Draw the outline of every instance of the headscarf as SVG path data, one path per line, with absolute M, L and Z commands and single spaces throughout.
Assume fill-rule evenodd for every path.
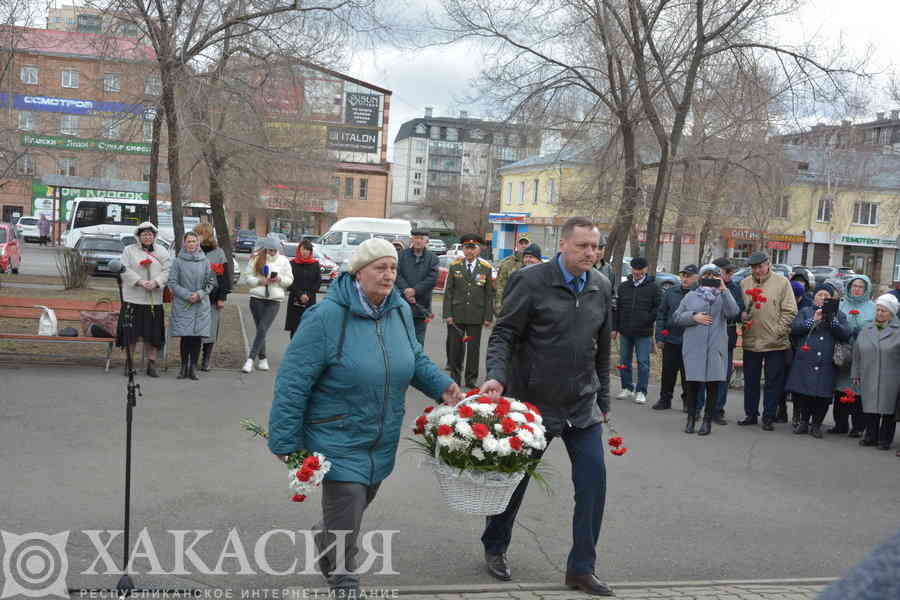
M 800 282 L 795 280 L 791 280 L 790 284 L 795 298 L 799 300 L 805 293 L 805 289 L 804 285 Z
M 318 263 L 318 259 L 316 258 L 314 253 L 311 253 L 309 257 L 305 258 L 301 255 L 301 251 L 304 246 L 298 244 L 295 256 L 293 262 L 297 264 L 309 264 Z
M 840 303 L 840 310 L 847 316 L 848 322 L 854 335 L 858 333 L 863 326 L 874 321 L 875 313 L 875 303 L 870 299 L 871 283 L 868 277 L 864 275 L 855 275 L 845 283 L 845 292 Z M 863 295 L 856 297 L 851 295 L 851 286 L 854 280 L 860 280 L 864 282 L 866 289 Z

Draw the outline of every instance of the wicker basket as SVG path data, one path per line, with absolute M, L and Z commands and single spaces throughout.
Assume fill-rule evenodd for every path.
M 523 472 L 508 474 L 504 473 L 477 471 L 462 471 L 432 457 L 428 457 L 426 461 L 432 468 L 438 481 L 441 493 L 451 510 L 474 515 L 495 515 L 504 512 L 514 491 L 524 476 Z

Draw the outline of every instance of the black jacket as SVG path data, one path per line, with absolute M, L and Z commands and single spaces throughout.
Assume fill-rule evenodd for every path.
M 684 328 L 677 325 L 674 321 L 674 315 L 683 298 L 691 291 L 696 288 L 696 286 L 686 289 L 681 285 L 675 285 L 666 290 L 662 295 L 662 300 L 657 312 L 655 337 L 657 342 L 664 342 L 678 345 L 682 345 L 682 339 Z M 666 334 L 662 334 L 665 330 Z
M 734 350 L 737 342 L 736 325 L 741 322 L 741 315 L 746 309 L 743 292 L 739 284 L 732 281 L 726 284 L 727 289 L 730 291 L 736 302 L 740 311 L 737 317 L 728 321 L 728 325 L 727 329 L 729 348 Z
M 429 313 L 431 309 L 433 287 L 437 284 L 439 262 L 437 256 L 426 248 L 420 258 L 416 256 L 411 248 L 402 251 L 398 257 L 397 278 L 395 284 L 402 296 L 404 288 L 415 288 L 416 303 Z M 427 315 L 413 308 L 413 318 L 424 319 Z
M 551 435 L 560 433 L 566 422 L 583 429 L 602 420 L 601 412 L 609 411 L 610 329 L 611 288 L 608 279 L 595 270 L 589 271 L 587 283 L 577 296 L 565 283 L 557 259 L 518 270 L 508 281 L 502 312 L 489 338 L 486 357 L 487 377 L 503 383 L 508 396 L 533 403 L 541 410 L 546 428 Z
M 648 337 L 652 335 L 653 329 L 661 299 L 660 291 L 653 276 L 647 275 L 640 285 L 635 286 L 631 276 L 617 287 L 617 298 L 613 330 L 618 332 L 622 335 L 630 337 Z
M 311 263 L 298 263 L 291 261 L 293 280 L 292 285 L 288 288 L 289 294 L 286 313 L 285 330 L 292 331 L 297 328 L 305 310 L 316 303 L 316 296 L 321 284 L 321 273 L 319 261 Z M 299 302 L 303 294 L 308 295 L 308 302 L 304 306 Z

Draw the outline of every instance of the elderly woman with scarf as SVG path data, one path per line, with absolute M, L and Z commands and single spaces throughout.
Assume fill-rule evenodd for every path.
M 724 385 L 727 378 L 728 339 L 727 330 L 728 320 L 736 318 L 740 313 L 738 305 L 726 286 L 719 267 L 713 264 L 706 264 L 700 270 L 700 285 L 684 297 L 675 312 L 673 319 L 677 325 L 684 328 L 682 350 L 687 391 L 686 403 L 688 412 L 685 433 L 693 434 L 697 417 L 698 394 L 701 386 L 705 386 L 706 394 L 705 410 L 701 427 L 696 433 L 707 436 L 711 431 L 711 425 L 716 409 L 716 402 L 710 400 L 717 398 L 719 385 Z
M 874 322 L 863 326 L 854 344 L 851 374 L 853 385 L 860 389 L 864 422 L 866 426 L 864 437 L 859 442 L 861 446 L 877 446 L 882 450 L 889 450 L 894 437 L 896 428 L 897 397 L 900 392 L 900 370 L 896 369 L 900 361 L 900 321 L 897 316 L 900 305 L 896 297 L 890 294 L 885 294 L 877 298 Z
M 835 347 L 838 342 L 848 342 L 851 334 L 845 315 L 840 310 L 829 316 L 823 313 L 823 305 L 836 294 L 836 290 L 827 282 L 816 287 L 812 305 L 799 310 L 792 325 L 792 335 L 798 339 L 800 345 L 796 348 L 786 388 L 792 395 L 795 407 L 800 409 L 800 420 L 794 428 L 794 434 L 809 434 L 816 438 L 822 438 L 821 426 L 832 399 L 836 369 L 833 360 Z
M 316 295 L 321 284 L 321 274 L 318 259 L 314 256 L 313 247 L 309 240 L 303 240 L 298 246 L 295 258 L 290 262 L 293 275 L 293 283 L 288 287 L 289 295 L 286 314 L 285 330 L 290 332 L 291 339 L 293 338 L 304 312 L 316 303 Z
M 156 243 L 157 229 L 153 223 L 145 222 L 136 227 L 135 236 L 137 243 L 126 246 L 120 259 L 124 270 L 121 276 L 123 303 L 117 330 L 117 343 L 119 347 L 130 345 L 133 353 L 137 340 L 143 340 L 145 354 L 147 358 L 147 376 L 160 377 L 156 368 L 157 350 L 163 346 L 165 339 L 165 314 L 163 304 L 163 290 L 169 278 L 171 259 L 168 250 Z
M 359 580 L 356 568 L 357 541 L 364 513 L 393 469 L 403 425 L 407 391 L 410 384 L 434 400 L 455 404 L 463 398 L 459 387 L 429 359 L 416 339 L 411 308 L 396 289 L 397 253 L 391 242 L 374 237 L 360 244 L 349 262 L 349 270 L 332 283 L 325 299 L 308 310 L 286 352 L 277 375 L 269 421 L 269 449 L 281 459 L 300 449 L 323 453 L 333 464 L 322 485 L 322 522 L 314 528 L 320 568 L 336 598 L 350 598 L 359 596 Z
M 858 388 L 854 389 L 851 380 L 851 362 L 838 367 L 835 379 L 834 401 L 832 411 L 835 426 L 826 431 L 833 434 L 848 434 L 852 438 L 860 438 L 865 428 Z M 876 304 L 871 298 L 871 282 L 866 275 L 854 275 L 852 279 L 845 283 L 845 293 L 840 304 L 840 310 L 846 317 L 851 335 L 849 343 L 853 344 L 863 327 L 875 321 Z M 855 393 L 849 398 L 846 393 L 847 388 Z M 851 398 L 854 402 L 846 402 Z
M 207 223 L 200 223 L 194 227 L 194 232 L 200 236 L 200 246 L 206 257 L 216 277 L 216 286 L 209 298 L 211 308 L 210 315 L 210 334 L 202 339 L 202 358 L 200 370 L 206 372 L 210 370 L 210 361 L 213 347 L 218 339 L 221 313 L 225 306 L 226 299 L 231 290 L 231 280 L 228 274 L 227 263 L 227 258 L 224 251 L 218 245 L 212 224 Z

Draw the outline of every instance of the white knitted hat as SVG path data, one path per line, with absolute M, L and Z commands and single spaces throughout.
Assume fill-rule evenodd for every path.
M 900 310 L 900 301 L 892 294 L 887 293 L 878 297 L 876 301 L 876 305 L 881 305 L 896 316 Z
M 350 260 L 348 269 L 351 274 L 355 274 L 361 269 L 373 262 L 384 257 L 391 257 L 396 260 L 398 256 L 396 248 L 389 242 L 380 238 L 370 238 L 359 245 L 355 253 Z

